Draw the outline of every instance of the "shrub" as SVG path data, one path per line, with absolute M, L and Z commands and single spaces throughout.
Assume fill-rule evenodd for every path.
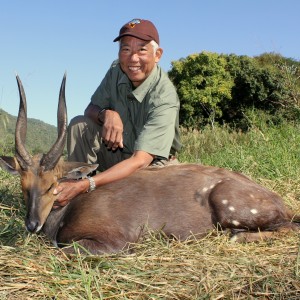
M 242 124 L 247 110 L 252 109 L 262 110 L 269 114 L 278 114 L 282 117 L 297 121 L 300 114 L 300 102 L 299 63 L 290 59 L 285 59 L 278 55 L 264 54 L 259 57 L 253 58 L 246 56 L 228 55 L 205 52 L 201 52 L 173 62 L 169 75 L 177 89 L 179 97 L 181 101 L 180 124 L 186 127 L 199 129 L 208 124 L 212 124 L 216 122 L 220 124 Z
M 222 115 L 222 107 L 226 102 L 231 100 L 231 89 L 233 85 L 233 81 L 230 75 L 226 70 L 226 60 L 222 57 L 215 53 L 201 52 L 203 53 L 191 55 L 184 59 L 172 63 L 172 70 L 168 73 L 177 88 L 181 103 L 181 108 L 180 121 L 184 126 L 191 127 L 198 127 L 199 124 L 203 124 L 207 122 L 213 123 L 217 117 L 218 120 Z

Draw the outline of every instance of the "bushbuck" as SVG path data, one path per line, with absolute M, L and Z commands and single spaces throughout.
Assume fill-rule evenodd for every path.
M 216 167 L 197 164 L 182 164 L 158 168 L 145 168 L 126 178 L 100 187 L 94 191 L 77 196 L 65 207 L 53 209 L 55 198 L 53 191 L 60 181 L 67 177 L 75 178 L 84 176 L 97 167 L 82 163 L 65 161 L 61 158 L 65 144 L 67 125 L 67 116 L 65 98 L 65 86 L 66 76 L 64 76 L 59 93 L 58 116 L 58 138 L 47 154 L 31 156 L 26 149 L 25 144 L 27 122 L 26 99 L 22 83 L 17 75 L 20 98 L 20 104 L 15 133 L 15 157 L 2 156 L 0 160 L 3 168 L 14 174 L 19 174 L 27 211 L 25 224 L 28 231 L 34 233 L 41 231 L 59 247 L 63 247 L 75 241 L 92 254 L 110 253 L 119 251 L 138 241 L 148 230 L 161 231 L 167 236 L 183 240 L 191 236 L 199 238 L 215 228 L 231 231 L 233 240 L 244 241 L 252 241 L 271 237 L 275 231 L 300 229 L 296 223 L 300 218 L 287 209 L 281 197 L 239 173 Z

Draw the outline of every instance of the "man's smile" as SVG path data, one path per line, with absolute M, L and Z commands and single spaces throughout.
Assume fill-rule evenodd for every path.
M 127 68 L 131 71 L 136 72 L 134 71 L 138 71 L 142 68 L 139 66 L 130 66 Z

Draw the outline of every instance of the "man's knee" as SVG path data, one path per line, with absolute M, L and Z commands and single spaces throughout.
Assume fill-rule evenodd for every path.
M 83 115 L 79 115 L 75 117 L 69 122 L 68 129 L 68 133 L 72 136 L 77 136 L 79 133 L 81 137 L 84 132 L 85 134 L 88 132 L 93 135 L 99 135 L 102 129 L 102 127 L 94 122 L 93 120 Z
M 70 130 L 70 128 L 72 128 L 80 126 L 84 126 L 89 123 L 90 119 L 82 115 L 78 115 L 71 119 L 68 126 Z
M 70 122 L 68 128 L 67 148 L 69 161 L 77 161 L 93 163 L 97 163 L 97 154 L 99 151 L 101 140 L 100 134 L 101 130 L 101 127 L 89 118 L 81 115 L 73 118 Z

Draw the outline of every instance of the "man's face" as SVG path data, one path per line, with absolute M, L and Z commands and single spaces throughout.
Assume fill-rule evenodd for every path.
M 138 87 L 149 75 L 158 61 L 159 61 L 162 54 L 162 49 L 158 48 L 155 53 L 153 47 L 149 41 L 144 41 L 134 37 L 126 36 L 121 39 L 120 43 L 119 56 L 119 61 L 122 69 L 126 74 L 131 81 L 134 87 Z

